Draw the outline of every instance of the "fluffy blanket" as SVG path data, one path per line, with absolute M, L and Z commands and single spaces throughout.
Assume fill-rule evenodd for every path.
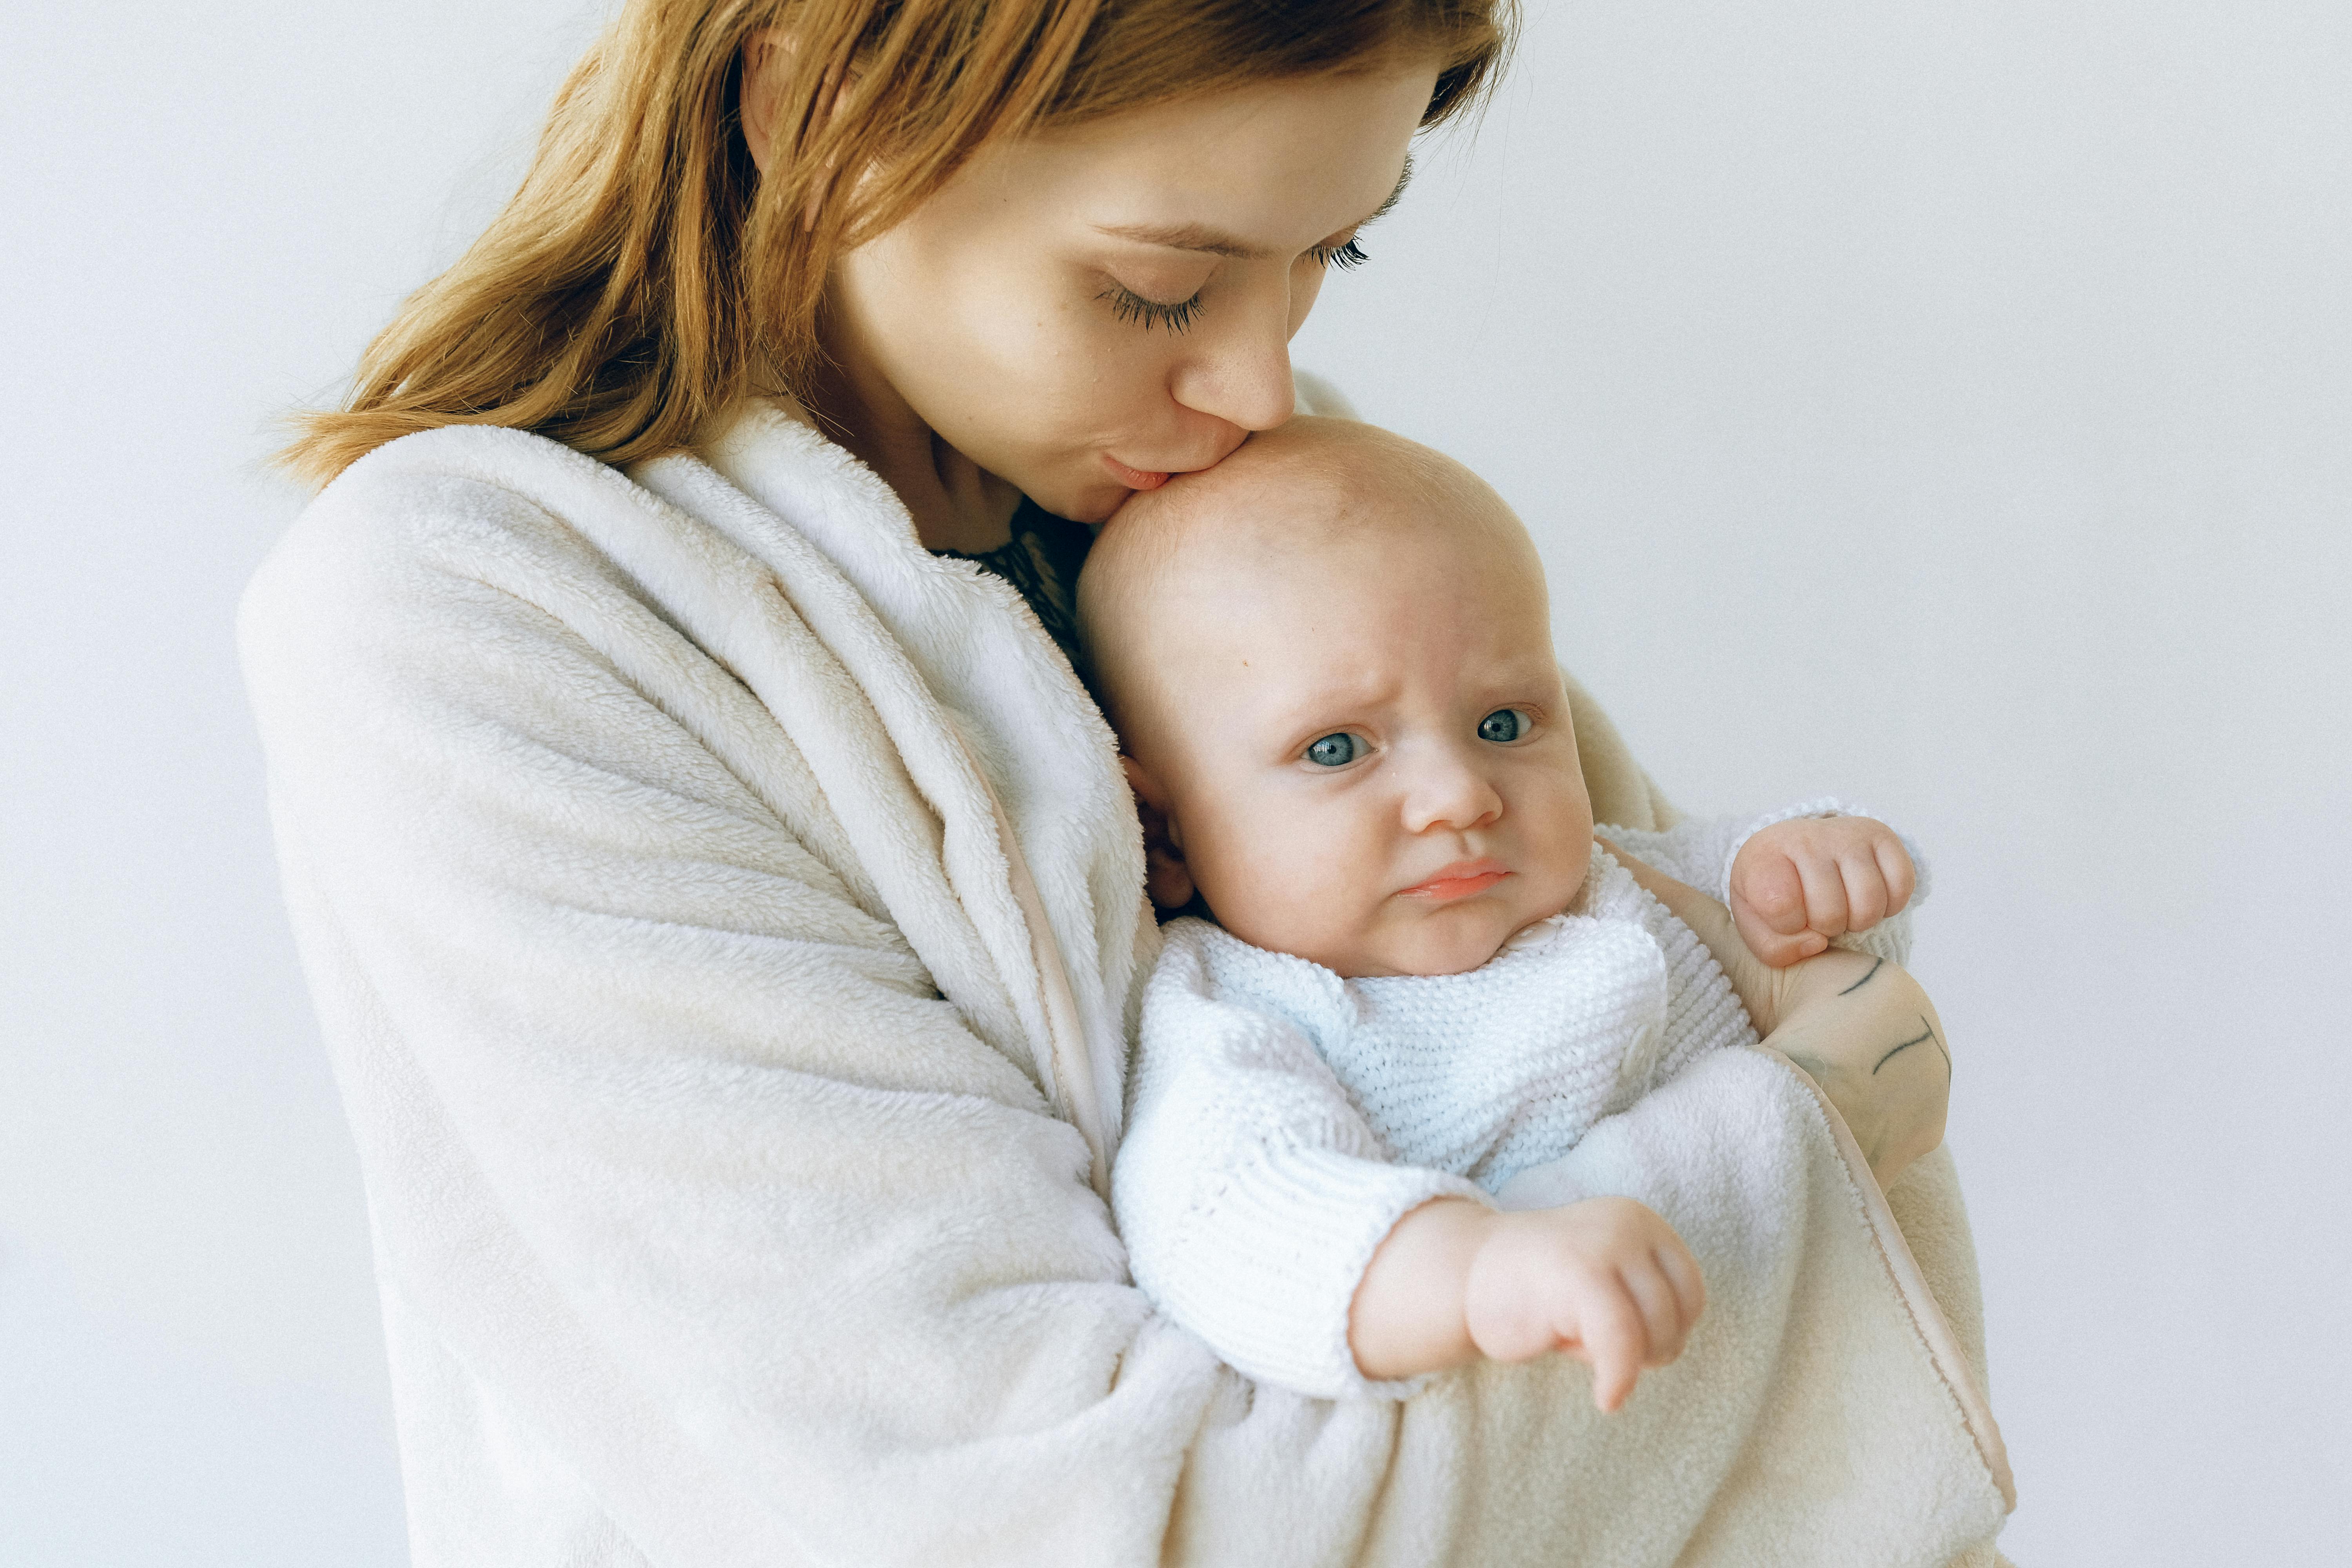
M 1698 1346 L 1611 1422 L 1595 1420 L 1572 1363 L 1458 1375 L 1408 1402 L 1318 1402 L 1258 1390 L 1151 1310 L 1131 1281 L 1100 1187 L 1118 1136 L 1129 1013 L 1158 937 L 1142 900 L 1139 841 L 1108 731 L 1025 605 L 976 567 L 928 555 L 887 488 L 783 408 L 756 405 L 707 450 L 617 472 L 539 437 L 450 428 L 397 441 L 357 464 L 307 511 L 255 580 L 241 625 L 292 916 L 366 1171 L 417 1564 L 826 1564 L 1945 1563 L 1990 1538 L 2008 1489 L 1980 1381 L 1947 1323 L 1974 1321 L 1974 1269 L 1948 1163 L 1932 1162 L 1889 1209 L 1801 1078 L 1752 1052 L 1593 1132 L 1555 1180 L 1643 1196 L 1693 1239 L 1715 1296 Z M 1580 731 L 1604 816 L 1655 825 L 1649 786 L 1592 709 Z

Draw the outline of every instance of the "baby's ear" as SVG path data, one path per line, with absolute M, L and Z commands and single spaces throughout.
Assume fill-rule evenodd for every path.
M 1137 800 L 1144 837 L 1147 859 L 1147 891 L 1157 908 L 1179 910 L 1192 902 L 1197 891 L 1183 858 L 1180 831 L 1170 809 L 1168 794 L 1141 763 L 1130 756 L 1121 755 L 1122 767 Z

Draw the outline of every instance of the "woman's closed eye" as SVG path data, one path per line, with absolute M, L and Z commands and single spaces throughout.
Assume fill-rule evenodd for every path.
M 1523 739 L 1532 731 L 1534 720 L 1525 710 L 1501 709 L 1489 713 L 1480 722 L 1477 731 L 1480 740 L 1496 743 L 1509 743 Z
M 1150 329 L 1163 328 L 1173 333 L 1182 333 L 1201 312 L 1205 287 L 1175 302 L 1155 300 L 1115 280 L 1096 298 L 1110 305 L 1115 318 Z M 1318 267 L 1347 270 L 1362 265 L 1370 258 L 1357 239 L 1352 237 L 1341 243 L 1314 247 L 1304 255 Z
M 1369 260 L 1369 254 L 1362 249 L 1358 238 L 1352 237 L 1339 244 L 1315 247 L 1307 253 L 1318 266 L 1347 270 L 1361 266 Z
M 1370 746 L 1362 738 L 1348 732 L 1332 732 L 1311 742 L 1305 749 L 1303 755 L 1306 761 L 1319 767 L 1337 768 L 1348 765 L 1368 753 Z
M 1172 333 L 1182 333 L 1201 311 L 1202 289 L 1184 300 L 1171 303 L 1150 300 L 1117 282 L 1096 297 L 1110 305 L 1116 319 L 1139 324 L 1148 329 L 1164 327 Z

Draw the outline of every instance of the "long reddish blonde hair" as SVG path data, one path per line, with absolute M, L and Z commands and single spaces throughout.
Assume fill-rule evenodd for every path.
M 1422 123 L 1433 125 L 1475 100 L 1507 51 L 1516 0 L 631 0 L 560 89 L 525 182 L 502 213 L 454 267 L 416 291 L 366 351 L 342 408 L 303 415 L 281 464 L 320 485 L 376 447 L 408 433 L 460 423 L 531 429 L 615 464 L 684 447 L 712 413 L 739 398 L 762 359 L 793 384 L 816 355 L 817 311 L 833 258 L 900 220 L 976 153 L 998 139 L 1262 80 L 1341 68 L 1401 48 L 1435 52 L 1442 70 Z M 767 178 L 753 164 L 739 124 L 745 46 L 772 27 L 792 39 Z M 831 113 L 845 81 L 856 80 L 855 112 Z M 870 171 L 863 181 L 835 180 L 835 170 Z

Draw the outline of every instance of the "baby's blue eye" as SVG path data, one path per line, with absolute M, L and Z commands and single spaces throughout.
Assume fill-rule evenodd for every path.
M 1494 711 L 1482 720 L 1477 731 L 1480 739 L 1490 742 L 1506 743 L 1523 738 L 1532 728 L 1532 720 L 1521 710 L 1507 709 Z
M 1336 732 L 1318 739 L 1307 746 L 1305 753 L 1307 760 L 1320 766 L 1334 767 L 1343 766 L 1356 760 L 1362 753 L 1363 746 L 1357 737 L 1345 732 Z

